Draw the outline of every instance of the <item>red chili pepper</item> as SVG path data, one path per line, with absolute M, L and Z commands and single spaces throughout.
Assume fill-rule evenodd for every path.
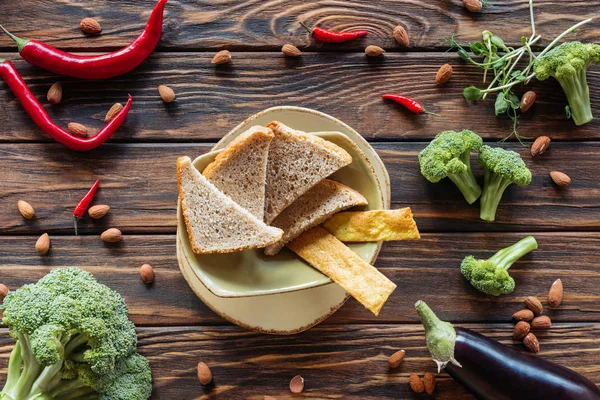
M 403 106 L 413 113 L 418 114 L 424 113 L 438 116 L 440 115 L 425 110 L 420 102 L 405 96 L 392 94 L 383 94 L 382 98 L 392 100 Z
M 41 104 L 37 100 L 11 62 L 7 60 L 0 59 L 0 77 L 4 79 L 24 108 L 39 128 L 56 141 L 75 151 L 85 151 L 93 149 L 99 146 L 112 136 L 115 131 L 123 124 L 130 109 L 132 101 L 132 98 L 130 94 L 126 104 L 122 110 L 94 136 L 90 138 L 82 138 L 73 136 L 71 133 L 55 124 Z
M 87 193 L 76 206 L 73 213 L 74 221 L 75 235 L 77 235 L 77 226 L 78 220 L 83 218 L 89 206 L 95 195 L 101 181 L 98 179 Z
M 368 32 L 365 30 L 358 30 L 346 32 L 336 32 L 325 29 L 324 28 L 314 27 L 312 29 L 305 25 L 304 23 L 300 22 L 300 23 L 316 40 L 327 43 L 339 43 L 344 42 L 358 38 L 366 36 Z
M 162 33 L 163 13 L 167 0 L 160 0 L 151 14 L 144 31 L 129 45 L 115 52 L 95 56 L 77 55 L 59 50 L 40 41 L 23 39 L 14 36 L 0 25 L 1 29 L 5 31 L 17 44 L 20 56 L 33 65 L 64 76 L 86 79 L 107 79 L 127 73 L 138 66 L 153 52 L 159 41 Z

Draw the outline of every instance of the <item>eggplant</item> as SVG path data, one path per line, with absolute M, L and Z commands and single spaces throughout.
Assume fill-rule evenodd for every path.
M 600 390 L 594 383 L 572 370 L 532 355 L 520 352 L 468 329 L 454 328 L 450 323 L 439 320 L 426 303 L 419 301 L 414 305 L 425 328 L 427 345 L 440 371 L 444 367 L 446 372 L 473 394 L 477 399 L 486 400 L 600 400 Z

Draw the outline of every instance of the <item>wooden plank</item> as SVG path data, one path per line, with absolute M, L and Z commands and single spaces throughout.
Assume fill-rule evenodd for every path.
M 94 204 L 109 204 L 112 208 L 109 217 L 101 221 L 93 221 L 87 218 L 79 224 L 82 234 L 98 234 L 108 227 L 119 227 L 124 233 L 173 233 L 175 229 L 176 190 L 175 159 L 182 155 L 197 156 L 209 150 L 210 146 L 203 144 L 129 144 L 107 145 L 88 153 L 75 153 L 57 144 L 2 144 L 0 148 L 0 194 L 0 234 L 37 234 L 43 232 L 73 234 L 72 210 L 97 177 L 103 180 Z M 448 178 L 436 184 L 429 183 L 420 175 L 417 154 L 427 144 L 411 142 L 407 143 L 375 143 L 376 148 L 388 169 L 391 181 L 392 199 L 395 207 L 411 206 L 422 231 L 484 231 L 597 230 L 600 225 L 600 183 L 597 178 L 597 167 L 600 155 L 600 143 L 553 143 L 549 152 L 534 161 L 519 144 L 505 145 L 522 153 L 534 176 L 531 184 L 526 187 L 511 186 L 506 190 L 498 211 L 496 224 L 480 221 L 478 203 L 469 206 Z M 548 175 L 551 170 L 565 171 L 574 180 L 568 189 L 558 189 Z M 17 211 L 16 204 L 19 199 L 30 202 L 38 212 L 34 220 L 24 220 Z M 477 176 L 483 176 L 478 165 L 473 161 Z
M 191 328 L 144 328 L 139 330 L 140 352 L 149 358 L 153 373 L 154 389 L 152 399 L 241 399 L 262 400 L 266 394 L 279 399 L 293 399 L 289 391 L 289 379 L 298 374 L 306 379 L 302 398 L 319 399 L 356 398 L 365 399 L 415 399 L 423 397 L 412 393 L 408 385 L 408 376 L 412 371 L 422 376 L 426 371 L 435 372 L 436 368 L 427 351 L 422 327 L 418 325 L 372 326 L 345 325 L 341 326 L 315 328 L 303 334 L 276 337 L 246 332 L 236 328 L 213 328 L 204 326 Z M 556 326 L 539 336 L 542 350 L 538 356 L 573 369 L 600 385 L 599 343 L 600 325 L 573 324 Z M 436 398 L 455 400 L 474 398 L 446 374 L 437 375 Z M 523 346 L 512 341 L 512 324 L 497 325 L 470 325 L 466 326 L 512 347 L 522 350 Z M 0 333 L 0 386 L 4 382 L 9 353 L 12 349 L 13 341 L 4 329 Z M 196 378 L 196 364 L 202 360 L 212 369 L 214 385 L 202 387 Z M 386 358 L 399 349 L 405 349 L 407 353 L 404 363 L 397 370 L 389 370 Z
M 166 7 L 161 49 L 218 49 L 224 47 L 234 49 L 278 50 L 283 43 L 291 42 L 308 49 L 343 50 L 363 50 L 367 44 L 375 44 L 388 48 L 399 49 L 391 36 L 392 29 L 400 23 L 408 30 L 415 48 L 445 49 L 445 40 L 455 33 L 464 37 L 466 42 L 480 39 L 482 30 L 488 29 L 505 38 L 507 43 L 519 44 L 521 36 L 531 36 L 528 0 L 514 0 L 491 3 L 481 15 L 466 12 L 461 1 L 432 0 L 424 3 L 407 0 L 393 0 L 382 2 L 340 2 L 332 0 L 300 3 L 293 0 L 274 1 L 242 0 L 213 1 L 205 0 L 190 2 L 169 2 Z M 88 4 L 74 0 L 57 2 L 49 1 L 24 0 L 17 2 L 5 2 L 0 9 L 6 28 L 23 37 L 35 38 L 63 48 L 112 49 L 126 45 L 142 31 L 155 0 L 109 2 L 105 0 Z M 560 4 L 555 0 L 535 0 L 536 30 L 543 35 L 545 44 L 577 22 L 596 15 L 597 9 L 588 2 L 577 2 L 569 5 L 568 13 L 561 13 Z M 342 45 L 322 45 L 310 40 L 299 21 L 340 31 L 355 29 L 369 30 L 369 37 Z M 85 37 L 79 29 L 79 21 L 85 17 L 94 17 L 102 23 L 103 31 L 99 37 Z M 600 37 L 598 31 L 600 22 L 594 21 L 575 35 L 579 38 L 597 42 Z M 12 42 L 5 36 L 0 36 L 0 48 L 12 47 Z
M 327 320 L 325 324 L 370 323 L 413 323 L 419 321 L 412 305 L 420 299 L 432 304 L 445 318 L 455 321 L 482 322 L 509 322 L 514 312 L 522 308 L 525 296 L 539 296 L 546 307 L 545 313 L 556 322 L 600 322 L 600 268 L 600 256 L 597 251 L 600 245 L 600 233 L 535 233 L 540 248 L 511 267 L 511 274 L 516 280 L 516 289 L 512 294 L 496 298 L 485 295 L 472 288 L 459 272 L 460 261 L 468 254 L 487 259 L 496 251 L 521 239 L 525 235 L 520 233 L 468 234 L 446 234 L 424 234 L 421 240 L 408 242 L 386 243 L 375 265 L 398 286 L 383 309 L 379 318 L 375 317 L 354 300 L 350 300 L 340 310 Z M 4 236 L 0 248 L 1 282 L 13 289 L 38 280 L 53 268 L 72 266 L 82 267 L 97 276 L 99 280 L 121 293 L 129 304 L 131 317 L 136 324 L 146 326 L 169 325 L 222 325 L 227 323 L 207 308 L 188 287 L 178 268 L 174 235 L 126 235 L 123 242 L 117 245 L 107 245 L 101 242 L 98 236 L 51 236 L 52 246 L 48 255 L 43 257 L 36 253 L 34 247 L 36 236 Z M 564 302 L 558 310 L 548 310 L 546 297 L 551 284 L 557 277 L 563 280 L 565 291 Z M 144 285 L 139 278 L 138 267 L 144 263 L 150 263 L 156 271 L 156 283 L 151 286 Z
M 297 60 L 285 59 L 280 53 L 236 53 L 231 65 L 216 68 L 210 64 L 211 53 L 161 53 L 153 56 L 137 70 L 121 77 L 106 81 L 91 82 L 59 77 L 32 67 L 12 54 L 0 53 L 0 57 L 12 59 L 34 93 L 45 105 L 47 89 L 57 80 L 63 83 L 64 96 L 62 104 L 46 107 L 52 116 L 62 127 L 73 121 L 86 124 L 93 133 L 102 127 L 105 114 L 112 104 L 126 101 L 128 92 L 134 96 L 134 104 L 126 122 L 111 140 L 122 142 L 185 142 L 216 141 L 245 118 L 272 106 L 290 105 L 312 108 L 335 116 L 356 129 L 369 140 L 427 140 L 443 130 L 471 128 L 490 140 L 504 138 L 512 132 L 512 121 L 506 117 L 499 118 L 494 115 L 493 96 L 483 102 L 467 103 L 461 94 L 465 87 L 475 84 L 481 86 L 482 73 L 471 66 L 461 64 L 454 53 L 432 53 L 386 54 L 382 59 L 368 60 L 363 53 L 323 53 L 307 53 Z M 579 128 L 565 118 L 566 99 L 558 83 L 552 79 L 545 82 L 533 81 L 528 87 L 538 93 L 537 104 L 520 119 L 519 131 L 525 136 L 535 136 L 544 133 L 561 140 L 599 140 L 600 118 Z M 3 81 L 0 85 L 0 142 L 51 141 L 48 137 L 34 124 Z M 385 101 L 380 96 L 387 92 L 398 93 L 412 97 L 424 103 L 426 108 L 441 116 L 414 115 L 393 102 Z M 598 115 L 600 104 L 600 67 L 591 67 L 588 74 L 593 107 Z M 438 68 L 447 61 L 454 66 L 455 72 L 448 84 L 437 86 L 434 81 Z M 175 90 L 178 99 L 173 103 L 165 106 L 156 90 L 159 84 L 167 84 Z M 521 87 L 516 91 L 524 92 L 526 88 Z

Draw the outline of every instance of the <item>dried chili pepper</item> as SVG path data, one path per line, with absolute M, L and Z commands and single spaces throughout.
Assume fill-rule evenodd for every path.
M 78 221 L 84 217 L 85 213 L 89 207 L 89 206 L 95 195 L 101 181 L 98 179 L 91 188 L 88 192 L 80 201 L 75 208 L 73 213 L 74 221 L 75 235 L 77 235 L 77 225 Z
M 28 62 L 33 65 L 61 75 L 84 79 L 107 79 L 127 73 L 138 66 L 153 52 L 161 37 L 163 20 L 163 11 L 168 0 L 160 0 L 151 14 L 146 26 L 141 34 L 129 45 L 115 52 L 95 56 L 77 55 L 62 51 L 37 40 L 30 40 L 18 38 L 0 26 L 17 44 L 20 55 Z
M 358 38 L 366 36 L 368 32 L 365 30 L 358 30 L 346 32 L 336 32 L 325 29 L 324 28 L 314 27 L 312 29 L 305 25 L 304 23 L 300 22 L 301 25 L 306 29 L 308 33 L 312 35 L 316 40 L 327 43 L 339 43 L 344 42 Z
M 73 136 L 66 130 L 60 127 L 53 122 L 44 108 L 37 100 L 11 62 L 0 58 L 0 77 L 4 79 L 24 108 L 39 128 L 56 141 L 75 151 L 86 151 L 96 148 L 110 138 L 113 134 L 124 122 L 131 106 L 132 98 L 130 94 L 126 104 L 120 112 L 94 136 L 90 138 L 82 138 Z
M 424 113 L 438 116 L 440 115 L 425 110 L 420 102 L 405 96 L 392 94 L 383 94 L 382 98 L 392 100 L 403 106 L 410 111 L 416 114 Z

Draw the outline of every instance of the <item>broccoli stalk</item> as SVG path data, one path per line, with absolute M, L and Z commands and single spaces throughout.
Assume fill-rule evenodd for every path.
M 528 236 L 515 244 L 499 251 L 487 260 L 477 260 L 472 256 L 468 256 L 464 258 L 461 264 L 461 272 L 466 279 L 478 290 L 489 295 L 497 296 L 510 293 L 514 290 L 515 284 L 514 279 L 509 275 L 508 270 L 514 263 L 528 253 L 538 248 L 537 242 L 533 236 Z

